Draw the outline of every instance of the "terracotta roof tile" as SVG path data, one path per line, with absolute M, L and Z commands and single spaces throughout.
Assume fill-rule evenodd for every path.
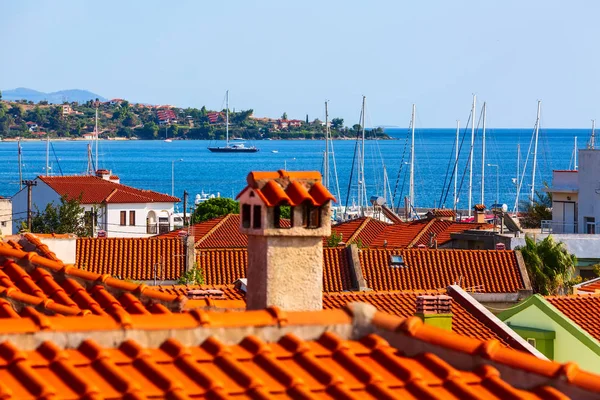
M 420 243 L 429 246 L 430 236 L 433 233 L 439 247 L 451 240 L 450 233 L 463 232 L 461 231 L 476 229 L 491 229 L 492 225 L 481 223 L 468 223 L 443 220 L 436 218 L 412 221 L 408 223 L 389 225 L 378 234 L 370 243 L 369 247 L 406 248 L 417 247 Z
M 73 199 L 77 198 L 81 195 L 83 204 L 118 203 L 139 203 L 162 202 L 168 203 L 179 202 L 179 198 L 148 190 L 143 190 L 120 184 L 94 176 L 38 176 L 38 179 L 45 183 L 49 186 L 61 196 L 66 196 Z
M 600 341 L 600 321 L 598 317 L 600 314 L 600 295 L 596 294 L 588 295 L 556 296 L 545 297 L 545 299 L 571 320 L 595 338 Z
M 335 201 L 335 197 L 321 184 L 321 173 L 314 171 L 305 171 L 293 172 L 280 170 L 276 172 L 250 172 L 247 177 L 248 186 L 238 194 L 237 198 L 247 190 L 252 189 L 262 200 L 268 207 L 284 204 L 295 206 L 308 202 L 315 206 L 320 206 L 329 201 Z
M 600 293 L 600 278 L 596 278 L 589 281 L 573 286 L 577 289 L 577 293 L 585 294 L 594 293 Z
M 183 306 L 184 298 L 150 289 L 147 285 L 126 282 L 113 278 L 109 275 L 85 271 L 63 263 L 43 244 L 33 235 L 26 235 L 29 243 L 35 245 L 39 253 L 20 250 L 0 241 L 0 298 L 4 300 L 2 305 L 4 317 L 19 315 L 24 316 L 49 314 L 70 315 L 110 315 L 120 321 L 126 314 L 165 312 L 161 307 L 155 307 L 156 304 L 163 304 L 167 310 L 180 310 Z M 15 313 L 6 310 L 7 301 L 13 307 Z
M 184 238 L 170 237 L 168 238 L 78 238 L 76 244 L 76 266 L 82 270 L 134 280 L 152 280 L 156 277 L 159 281 L 166 280 L 177 280 L 185 270 L 185 260 L 186 250 Z
M 65 347 L 38 336 L 41 320 L 20 320 L 2 332 L 12 339 L 0 344 L 0 387 L 4 399 L 69 398 L 179 398 L 351 398 L 380 399 L 427 398 L 431 399 L 500 398 L 539 399 L 571 397 L 595 399 L 600 391 L 599 376 L 579 370 L 575 365 L 541 360 L 530 355 L 506 348 L 496 341 L 479 341 L 423 324 L 418 318 L 403 319 L 378 312 L 369 317 L 354 318 L 352 313 L 365 307 L 354 306 L 348 310 L 327 310 L 319 312 L 282 312 L 276 309 L 236 313 L 203 312 L 161 316 L 132 315 L 126 329 L 144 332 L 133 339 L 122 335 L 123 325 L 105 317 L 87 316 L 87 324 L 77 324 L 79 317 L 47 317 L 44 324 L 68 339 Z M 95 333 L 99 328 L 104 332 L 102 342 Z M 18 334 L 32 336 L 31 340 L 23 340 Z M 253 327 L 253 335 L 247 335 L 248 327 Z
M 407 318 L 415 315 L 416 308 L 417 296 L 424 295 L 433 295 L 448 294 L 447 290 L 431 290 L 429 291 L 395 291 L 389 292 L 385 291 L 330 293 L 325 293 L 323 299 L 323 308 L 327 309 L 344 308 L 348 303 L 355 302 L 361 302 L 368 303 L 376 307 L 380 311 L 403 318 Z M 482 322 L 469 313 L 462 305 L 454 301 L 452 305 L 452 310 L 453 318 L 452 322 L 453 332 L 469 337 L 484 340 L 497 339 L 505 345 L 509 345 L 504 339 L 500 337 L 491 329 Z
M 453 284 L 458 283 L 467 290 L 486 293 L 514 293 L 521 289 L 525 289 L 524 279 L 521 275 L 515 251 L 477 250 L 461 250 L 441 249 L 437 250 L 421 249 L 392 250 L 386 249 L 362 249 L 359 253 L 363 274 L 369 287 L 375 290 L 422 290 L 441 289 Z M 401 255 L 406 265 L 397 267 L 390 266 L 390 255 Z
M 368 217 L 364 217 L 333 225 L 331 228 L 332 232 L 342 235 L 342 241 L 348 244 L 360 242 L 364 246 L 371 246 L 373 240 L 387 228 L 390 224 Z

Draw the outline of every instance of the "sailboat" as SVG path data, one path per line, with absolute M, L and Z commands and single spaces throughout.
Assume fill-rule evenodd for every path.
M 247 147 L 242 143 L 231 144 L 229 140 L 229 94 L 228 96 L 229 91 L 226 91 L 226 143 L 224 147 L 208 147 L 208 151 L 219 153 L 253 153 L 259 151 L 258 147 L 252 146 Z

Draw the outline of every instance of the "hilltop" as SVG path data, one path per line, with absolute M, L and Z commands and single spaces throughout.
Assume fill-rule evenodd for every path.
M 94 132 L 96 107 L 98 111 L 98 128 L 100 138 L 177 139 L 224 140 L 226 124 L 225 120 L 226 110 L 209 110 L 205 107 L 198 108 L 184 108 L 167 105 L 132 104 L 122 99 L 114 99 L 107 101 L 64 102 L 59 105 L 50 104 L 46 99 L 36 103 L 30 100 L 6 101 L 3 91 L 0 102 L 0 139 L 20 137 L 29 138 L 41 138 L 46 136 L 64 138 L 90 138 Z M 286 112 L 279 118 L 256 118 L 251 110 L 229 111 L 229 126 L 230 138 L 255 139 L 324 139 L 325 123 L 316 118 L 310 122 L 307 115 L 304 120 L 288 119 Z M 345 127 L 341 118 L 334 118 L 329 122 L 333 138 L 355 138 L 361 129 L 360 125 Z M 369 131 L 369 137 L 388 138 L 380 127 Z
M 65 102 L 77 102 L 81 103 L 98 98 L 101 101 L 107 101 L 104 97 L 86 90 L 76 89 L 64 90 L 48 93 L 42 92 L 27 88 L 17 88 L 10 90 L 2 90 L 2 99 L 9 101 L 20 101 L 24 100 L 38 103 L 41 101 L 45 101 L 51 104 L 61 104 Z

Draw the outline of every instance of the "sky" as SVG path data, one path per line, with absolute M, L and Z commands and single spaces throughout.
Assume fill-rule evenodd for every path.
M 454 127 L 457 119 L 466 122 L 471 108 L 472 94 L 476 94 L 478 110 L 484 100 L 487 104 L 487 124 L 491 127 L 533 127 L 538 99 L 542 101 L 542 126 L 546 128 L 588 128 L 593 118 L 600 118 L 600 54 L 598 50 L 600 1 L 513 0 L 346 1 L 280 1 L 160 1 L 0 0 L 0 36 L 5 46 L 0 57 L 0 90 L 24 87 L 46 92 L 68 89 L 86 89 L 108 98 L 123 98 L 135 102 L 224 109 L 224 92 L 230 90 L 230 108 L 254 110 L 254 116 L 280 117 L 285 111 L 290 118 L 324 118 L 324 100 L 329 100 L 330 118 L 341 117 L 348 126 L 358 123 L 363 94 L 367 98 L 366 126 L 408 126 L 412 103 L 417 107 L 416 127 Z

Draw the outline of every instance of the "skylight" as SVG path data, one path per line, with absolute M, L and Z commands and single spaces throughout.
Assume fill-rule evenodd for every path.
M 391 255 L 390 258 L 390 267 L 396 268 L 405 266 L 405 263 L 403 257 L 400 255 Z

